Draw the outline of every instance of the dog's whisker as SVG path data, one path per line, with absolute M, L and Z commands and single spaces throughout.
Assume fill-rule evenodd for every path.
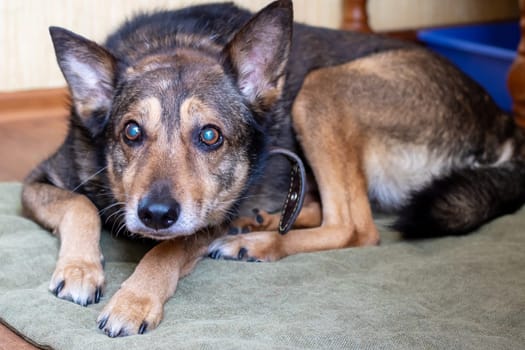
M 119 206 L 119 205 L 123 206 L 127 203 L 123 202 L 116 202 L 112 204 L 111 204 L 100 210 L 99 211 L 100 216 L 110 209 L 114 208 L 115 206 Z
M 85 184 L 87 183 L 102 172 L 106 170 L 108 166 L 104 166 L 106 167 L 103 167 L 91 175 L 89 176 L 72 190 L 72 192 L 75 192 L 81 187 Z
M 112 226 L 111 230 L 113 231 L 115 224 L 119 223 L 124 221 L 122 213 L 121 213 L 115 212 L 117 213 L 112 214 L 112 218 L 114 215 L 114 217 L 113 221 L 111 217 L 108 217 L 105 221 L 105 223 L 106 225 L 112 222 Z
M 117 212 L 117 215 L 115 219 L 112 224 L 111 231 L 115 236 L 116 238 L 120 232 L 123 229 L 121 228 L 126 226 L 125 223 L 124 216 L 122 212 Z M 115 230 L 115 225 L 117 225 L 117 230 Z
M 121 209 L 116 211 L 109 216 L 108 217 L 106 220 L 106 224 L 110 222 L 114 216 L 113 224 L 112 225 L 111 231 L 114 231 L 115 224 L 119 224 L 124 223 L 125 225 L 125 209 L 123 208 Z
M 126 232 L 126 225 L 124 220 L 123 219 L 120 223 L 120 225 L 117 230 L 115 234 L 115 237 L 117 237 L 122 233 Z M 132 236 L 132 237 L 136 237 L 134 233 L 130 232 Z

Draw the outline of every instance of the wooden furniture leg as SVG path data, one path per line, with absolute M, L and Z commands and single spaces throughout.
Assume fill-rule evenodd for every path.
M 342 23 L 341 28 L 345 30 L 354 30 L 364 32 L 370 32 L 372 31 L 368 23 L 367 6 L 367 0 L 343 0 L 343 19 Z
M 509 71 L 507 83 L 513 102 L 513 110 L 516 123 L 523 128 L 525 128 L 525 0 L 519 0 L 520 10 L 520 18 L 521 38 L 517 50 L 517 56 Z

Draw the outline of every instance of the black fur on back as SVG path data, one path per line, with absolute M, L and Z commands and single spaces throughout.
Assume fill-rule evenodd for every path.
M 168 10 L 163 10 L 150 13 L 140 13 L 124 23 L 106 39 L 105 47 L 117 58 L 126 61 L 139 59 L 143 56 L 157 53 L 177 47 L 176 40 L 177 36 L 186 35 L 202 36 L 220 46 L 226 45 L 233 36 L 253 15 L 249 12 L 239 8 L 230 3 L 212 4 L 195 6 L 174 11 Z M 197 39 L 194 44 L 199 45 Z
M 219 3 L 194 6 L 173 11 L 167 10 L 140 14 L 125 22 L 112 34 L 107 39 L 104 46 L 118 59 L 127 64 L 148 55 L 154 54 L 175 47 L 176 38 L 184 35 L 201 36 L 209 39 L 220 47 L 225 46 L 243 25 L 249 21 L 253 14 L 230 3 Z M 277 113 L 288 114 L 295 98 L 301 87 L 305 76 L 310 72 L 321 67 L 333 66 L 380 52 L 413 47 L 414 45 L 405 41 L 397 40 L 385 36 L 348 31 L 342 31 L 315 27 L 294 22 L 293 29 L 293 37 L 284 91 L 280 108 L 276 107 Z M 194 44 L 199 45 L 199 41 L 195 40 Z M 205 50 L 205 47 L 199 46 L 199 49 Z
M 420 239 L 446 235 L 462 235 L 476 229 L 485 223 L 499 216 L 512 213 L 519 209 L 525 201 L 525 163 L 521 161 L 510 161 L 496 167 L 470 168 L 456 171 L 445 177 L 436 179 L 421 191 L 414 192 L 407 205 L 400 210 L 400 216 L 392 227 L 402 233 L 406 239 Z

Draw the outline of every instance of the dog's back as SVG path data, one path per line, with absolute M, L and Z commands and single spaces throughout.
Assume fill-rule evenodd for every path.
M 308 122 L 309 130 L 319 130 L 324 127 L 319 123 L 336 125 L 331 130 L 335 137 L 350 139 L 346 131 L 357 128 L 352 137 L 359 137 L 360 157 L 367 181 L 369 198 L 376 208 L 398 213 L 400 217 L 394 226 L 409 237 L 422 237 L 447 234 L 462 234 L 501 214 L 514 211 L 525 202 L 523 158 L 525 154 L 522 131 L 516 126 L 511 116 L 502 111 L 482 88 L 443 59 L 420 48 L 405 48 L 371 55 L 342 65 L 318 70 L 310 75 L 300 95 L 300 108 L 324 116 Z
M 130 65 L 144 57 L 169 52 L 182 47 L 192 47 L 206 52 L 210 51 L 215 54 L 223 48 L 233 36 L 251 17 L 251 13 L 230 3 L 195 6 L 175 11 L 164 10 L 166 11 L 146 12 L 135 16 L 126 22 L 107 38 L 105 46 L 113 55 Z

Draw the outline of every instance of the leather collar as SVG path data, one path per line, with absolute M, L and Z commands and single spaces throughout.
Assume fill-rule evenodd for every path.
M 306 173 L 304 165 L 300 157 L 296 154 L 288 150 L 281 148 L 274 148 L 269 151 L 271 156 L 276 155 L 285 156 L 291 164 L 290 183 L 287 195 L 281 210 L 281 216 L 278 229 L 280 234 L 286 234 L 291 228 L 301 210 L 303 204 L 306 191 Z

